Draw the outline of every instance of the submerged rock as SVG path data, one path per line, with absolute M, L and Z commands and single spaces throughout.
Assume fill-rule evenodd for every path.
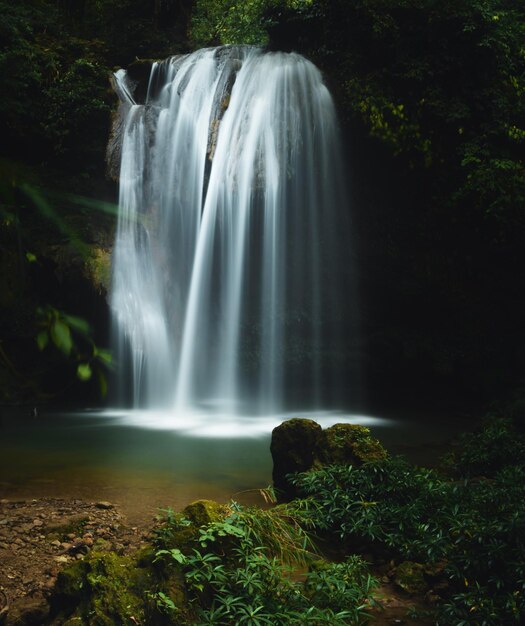
M 47 521 L 45 528 L 47 538 L 53 541 L 60 540 L 67 537 L 70 534 L 82 534 L 83 529 L 89 520 L 89 516 L 85 514 L 72 514 L 57 521 L 51 520 Z
M 95 504 L 96 508 L 101 509 L 110 509 L 114 508 L 114 505 L 112 503 L 105 501 L 100 501 Z

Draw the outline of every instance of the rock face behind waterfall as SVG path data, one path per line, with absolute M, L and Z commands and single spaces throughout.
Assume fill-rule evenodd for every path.
M 294 418 L 284 422 L 272 431 L 271 450 L 273 462 L 273 483 L 278 493 L 279 499 L 288 500 L 299 495 L 288 479 L 286 475 L 320 468 L 324 465 L 338 464 L 360 465 L 365 462 L 380 460 L 387 457 L 387 452 L 378 440 L 370 436 L 369 429 L 360 425 L 346 424 L 337 424 L 324 430 L 315 421 L 308 419 Z
M 347 211 L 337 124 L 333 102 L 317 68 L 297 54 L 264 53 L 261 49 L 239 46 L 203 50 L 153 63 L 146 86 L 147 63 L 115 74 L 114 85 L 121 101 L 108 150 L 110 172 L 120 178 L 119 221 L 113 258 L 112 306 L 117 360 L 122 366 L 121 389 L 132 389 L 132 396 L 121 400 L 136 407 L 176 409 L 181 411 L 212 410 L 230 414 L 269 414 L 295 406 L 298 398 L 308 406 L 327 406 L 336 401 L 337 372 L 349 352 L 342 328 L 354 301 L 350 282 L 345 275 L 351 248 L 346 227 Z

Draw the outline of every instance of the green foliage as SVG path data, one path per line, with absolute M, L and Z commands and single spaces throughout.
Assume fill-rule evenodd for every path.
M 171 534 L 164 529 L 157 537 L 157 561 L 169 569 L 181 567 L 194 616 L 189 623 L 222 625 L 237 624 L 255 625 L 282 623 L 291 624 L 358 624 L 364 622 L 366 605 L 375 583 L 367 572 L 365 564 L 356 556 L 342 563 L 313 568 L 307 575 L 304 583 L 294 583 L 290 578 L 290 569 L 283 561 L 296 562 L 304 552 L 304 533 L 291 519 L 293 514 L 282 507 L 269 511 L 242 508 L 233 503 L 230 514 L 222 520 L 212 522 L 198 529 L 198 534 L 185 549 L 169 547 L 173 537 L 189 526 L 188 520 L 170 514 Z M 168 597 L 157 594 L 156 604 L 166 613 L 181 622 L 180 610 Z M 287 531 L 280 539 L 282 545 L 278 547 L 280 532 Z M 273 519 L 276 523 L 274 528 L 269 521 Z
M 516 429 L 512 420 L 507 418 L 490 417 L 486 419 L 483 428 L 476 432 L 463 434 L 459 440 L 456 450 L 445 457 L 445 468 L 455 476 L 464 477 L 470 477 L 483 476 L 488 478 L 493 477 L 502 469 L 510 465 L 525 465 L 525 439 Z
M 236 2 L 236 0 L 199 0 L 196 4 L 192 16 L 190 35 L 193 43 L 197 47 L 220 44 L 264 44 L 267 40 L 267 35 L 261 17 L 268 0 L 249 0 L 245 2 Z
M 31 158 L 75 158 L 77 165 L 83 160 L 83 165 L 91 170 L 97 169 L 93 162 L 94 152 L 103 155 L 105 138 L 94 131 L 109 126 L 108 70 L 101 57 L 100 42 L 84 40 L 67 34 L 55 3 L 42 1 L 10 3 L 1 0 L 0 5 L 3 35 L 0 39 L 0 73 L 7 97 L 0 102 L 1 131 L 4 137 L 3 153 L 23 154 L 31 147 Z
M 82 0 L 74 3 L 69 0 L 26 0 L 16 3 L 0 0 L 0 72 L 4 93 L 0 106 L 0 131 L 2 135 L 2 154 L 15 155 L 33 162 L 51 162 L 65 169 L 83 169 L 84 173 L 101 174 L 103 170 L 105 147 L 114 97 L 109 88 L 109 73 L 117 63 L 128 64 L 139 55 L 145 57 L 166 57 L 184 46 L 186 25 L 191 0 L 165 0 L 153 3 L 144 3 L 137 0 Z
M 90 380 L 94 371 L 97 376 L 102 396 L 106 395 L 107 390 L 106 369 L 112 367 L 112 356 L 110 352 L 97 346 L 91 337 L 91 329 L 89 324 L 85 319 L 70 315 L 49 306 L 37 309 L 37 322 L 38 332 L 36 336 L 36 342 L 40 351 L 44 350 L 51 341 L 54 346 L 67 357 L 71 357 L 76 365 L 76 374 L 78 379 L 83 382 Z
M 115 216 L 115 205 L 77 196 L 42 189 L 37 172 L 14 162 L 0 161 L 0 334 L 5 340 L 0 357 L 0 397 L 9 401 L 44 402 L 49 396 L 68 392 L 75 380 L 95 380 L 96 385 L 86 385 L 83 392 L 99 396 L 96 386 L 104 397 L 107 390 L 106 369 L 112 365 L 110 352 L 99 347 L 98 327 L 94 331 L 84 317 L 64 313 L 70 310 L 78 310 L 79 303 L 67 284 L 70 279 L 88 294 L 95 290 L 100 293 L 109 286 L 109 240 L 112 232 L 111 223 L 106 214 Z M 49 345 L 55 346 L 56 350 L 45 350 Z
M 437 4 L 432 0 L 358 0 L 354 2 L 314 0 L 305 7 L 289 7 L 287 12 L 273 10 L 275 32 L 280 44 L 289 44 L 312 56 L 334 73 L 342 86 L 346 112 L 361 116 L 372 135 L 385 142 L 415 168 L 432 168 L 437 183 L 432 192 L 458 207 L 467 204 L 500 219 L 513 220 L 517 217 L 514 210 L 525 199 L 525 187 L 522 178 L 525 104 L 523 98 L 525 63 L 522 44 L 525 37 L 525 10 L 520 0 L 466 0 Z
M 370 575 L 365 562 L 359 557 L 354 555 L 339 563 L 330 563 L 322 562 L 313 564 L 308 573 L 305 583 L 305 595 L 314 600 L 316 606 L 325 609 L 329 608 L 337 613 L 341 613 L 350 608 L 356 606 L 363 610 L 366 606 L 359 606 L 363 601 L 363 590 L 366 590 L 365 598 L 369 596 L 369 591 L 373 588 L 374 582 Z
M 314 0 L 197 0 L 192 15 L 190 30 L 190 37 L 193 44 L 197 47 L 222 44 L 242 44 L 263 45 L 268 43 L 268 31 L 276 22 L 277 16 L 283 11 L 292 10 L 300 12 L 312 5 Z
M 79 142 L 93 146 L 92 150 L 100 150 L 101 145 L 93 144 L 92 137 L 94 128 L 99 129 L 101 139 L 109 132 L 109 114 L 110 108 L 107 95 L 108 69 L 94 59 L 81 57 L 74 60 L 52 83 L 47 91 L 47 99 L 48 109 L 44 127 L 53 144 L 53 148 L 57 154 L 71 153 Z M 84 158 L 100 159 L 101 154 L 94 153 Z
M 245 508 L 232 501 L 226 510 L 222 509 L 222 515 L 212 515 L 205 519 L 189 519 L 186 515 L 193 512 L 195 505 L 205 501 L 199 501 L 185 508 L 185 514 L 176 514 L 170 509 L 165 510 L 166 521 L 156 532 L 155 545 L 160 549 L 168 549 L 174 546 L 179 547 L 186 542 L 180 540 L 185 536 L 205 547 L 214 542 L 219 542 L 228 537 L 247 538 L 255 544 L 264 546 L 271 555 L 286 563 L 305 565 L 310 559 L 315 548 L 310 537 L 298 520 L 302 520 L 300 510 L 296 508 L 296 503 L 276 506 L 268 510 L 253 508 Z
M 449 588 L 438 611 L 438 624 L 482 624 L 493 626 L 503 623 L 520 623 L 525 615 L 525 471 L 522 443 L 516 440 L 509 446 L 508 423 L 500 421 L 490 425 L 470 443 L 457 465 L 468 473 L 475 468 L 486 467 L 494 472 L 491 480 L 468 480 L 453 482 L 443 479 L 433 471 L 410 466 L 406 461 L 397 458 L 366 464 L 359 468 L 334 466 L 296 476 L 294 481 L 309 498 L 303 513 L 308 522 L 319 532 L 335 535 L 342 541 L 361 546 L 368 544 L 373 549 L 385 551 L 396 558 L 432 565 L 442 564 Z M 517 456 L 510 451 L 515 444 L 521 451 L 520 464 Z M 480 446 L 480 456 L 473 455 L 477 442 Z M 503 467 L 503 456 L 507 452 L 507 465 Z

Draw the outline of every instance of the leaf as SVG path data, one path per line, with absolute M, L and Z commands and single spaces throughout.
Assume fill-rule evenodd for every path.
M 66 323 L 73 329 L 81 333 L 86 334 L 90 334 L 91 330 L 90 324 L 84 319 L 76 316 L 72 316 L 68 314 L 61 314 Z
M 48 332 L 45 330 L 37 334 L 36 340 L 39 350 L 43 351 L 48 344 L 49 340 L 49 336 Z
M 103 372 L 102 372 L 98 368 L 97 373 L 97 374 L 99 385 L 101 395 L 104 399 L 106 397 L 108 389 L 108 386 L 106 377 Z
M 112 353 L 108 350 L 97 348 L 95 352 L 96 357 L 102 362 L 107 365 L 109 366 L 113 364 L 113 358 Z
M 174 549 L 170 550 L 170 554 L 172 558 L 176 561 L 181 564 L 185 564 L 187 560 L 185 556 L 181 551 L 180 549 Z
M 162 592 L 158 592 L 158 596 L 166 606 L 173 610 L 177 610 L 177 607 L 171 598 Z
M 73 344 L 69 326 L 60 319 L 54 321 L 51 327 L 51 338 L 56 347 L 67 355 L 70 354 Z
M 26 252 L 26 258 L 28 261 L 28 262 L 32 263 L 37 261 L 37 256 L 34 254 L 30 252 Z
M 77 370 L 77 377 L 82 381 L 87 381 L 91 378 L 92 374 L 92 370 L 90 364 L 88 363 L 82 363 L 84 364 L 79 364 Z

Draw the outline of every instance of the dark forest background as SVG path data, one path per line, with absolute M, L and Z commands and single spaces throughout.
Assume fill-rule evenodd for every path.
M 0 261 L 0 400 L 4 403 L 93 402 L 105 393 L 108 333 L 107 291 L 110 280 L 109 262 L 115 223 L 116 183 L 105 175 L 105 150 L 116 100 L 108 80 L 114 69 L 207 46 L 234 43 L 253 43 L 303 53 L 320 67 L 335 98 L 340 115 L 351 191 L 352 248 L 359 286 L 361 336 L 352 349 L 358 351 L 370 406 L 453 408 L 469 411 L 497 403 L 518 415 L 525 409 L 524 325 L 525 235 L 525 8 L 521 0 L 209 0 L 25 0 L 14 3 L 0 0 Z

